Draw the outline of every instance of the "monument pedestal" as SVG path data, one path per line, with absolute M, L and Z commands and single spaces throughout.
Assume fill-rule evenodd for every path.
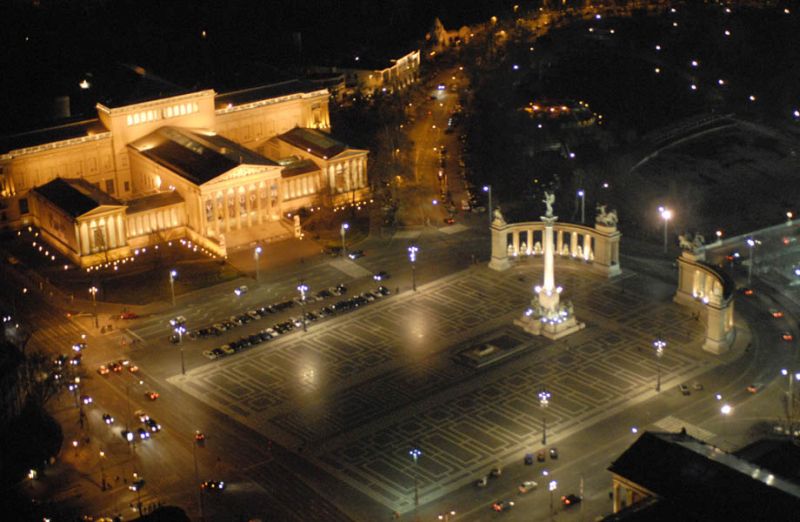
M 569 315 L 558 320 L 549 319 L 543 316 L 535 316 L 535 314 L 523 314 L 522 318 L 514 320 L 514 324 L 518 326 L 528 333 L 534 335 L 540 335 L 548 338 L 552 340 L 557 340 L 577 332 L 585 328 L 585 323 L 580 322 L 573 316 Z

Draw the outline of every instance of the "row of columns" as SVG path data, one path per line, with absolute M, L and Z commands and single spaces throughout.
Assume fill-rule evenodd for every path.
M 576 258 L 579 245 L 579 239 L 582 235 L 581 251 L 582 255 L 585 260 L 590 260 L 592 251 L 592 233 L 581 234 L 575 231 L 570 232 L 561 230 L 554 230 L 555 242 L 555 252 L 559 255 L 570 255 Z M 517 230 L 511 232 L 512 238 L 510 245 L 513 250 L 513 255 L 530 255 L 534 254 L 535 236 L 536 232 L 533 228 L 526 230 Z M 527 234 L 527 242 L 523 243 L 525 247 L 520 253 L 520 238 L 523 234 Z M 564 246 L 564 236 L 569 235 L 569 251 L 565 253 Z M 544 231 L 540 231 L 539 234 L 542 245 L 542 249 L 544 249 Z
M 87 255 L 92 253 L 104 251 L 123 246 L 127 244 L 126 238 L 126 234 L 121 212 L 114 215 L 97 219 L 75 223 L 75 234 L 78 239 L 81 255 Z
M 362 156 L 354 159 L 333 163 L 328 166 L 328 181 L 331 194 L 341 193 L 365 187 L 367 185 L 366 166 L 366 157 Z
M 134 237 L 151 233 L 179 226 L 181 224 L 178 215 L 177 207 L 172 207 L 168 209 L 163 208 L 147 212 L 143 212 L 128 216 L 127 221 L 127 226 L 130 237 Z
M 217 237 L 221 234 L 262 223 L 273 219 L 273 214 L 280 215 L 280 202 L 282 198 L 281 184 L 279 177 L 255 184 L 241 186 L 218 192 L 204 197 L 204 221 L 205 235 L 213 235 Z M 209 214 L 208 205 L 212 207 Z M 231 217 L 231 209 L 234 215 Z
M 283 192 L 286 196 L 287 200 L 305 196 L 318 193 L 319 192 L 320 178 L 320 173 L 314 173 L 309 175 L 302 175 L 287 179 L 282 181 L 284 188 Z

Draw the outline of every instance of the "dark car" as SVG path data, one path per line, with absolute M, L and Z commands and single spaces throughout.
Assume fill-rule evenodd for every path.
M 561 497 L 562 503 L 565 507 L 568 507 L 580 503 L 582 499 L 578 496 L 574 494 L 569 494 Z
M 373 275 L 373 279 L 376 281 L 382 281 L 386 280 L 390 278 L 390 275 L 385 271 L 379 271 Z
M 144 421 L 144 423 L 151 432 L 156 433 L 160 431 L 161 429 L 161 425 L 155 421 L 153 418 L 149 418 Z
M 363 251 L 364 250 L 354 250 L 349 253 L 348 256 L 351 260 L 354 260 L 362 257 L 365 255 Z
M 379 286 L 376 290 L 376 293 L 380 294 L 384 296 L 387 296 L 391 294 L 391 292 L 387 287 L 383 286 Z
M 534 455 L 531 453 L 526 453 L 524 457 L 524 464 L 527 465 L 533 465 L 534 463 Z
M 552 447 L 549 451 L 550 458 L 553 459 L 557 459 L 558 457 L 558 451 L 556 447 Z
M 225 483 L 222 481 L 206 481 L 201 484 L 201 488 L 208 491 L 222 491 L 225 487 Z
M 333 294 L 329 290 L 325 289 L 320 291 L 315 295 L 320 298 L 327 298 L 332 296 Z
M 507 500 L 498 500 L 492 504 L 492 509 L 497 512 L 507 511 L 512 509 L 515 504 L 514 501 L 506 499 Z

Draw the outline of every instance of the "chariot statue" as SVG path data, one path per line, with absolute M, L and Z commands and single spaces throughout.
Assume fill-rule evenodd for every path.
M 606 205 L 598 205 L 597 207 L 598 213 L 596 217 L 596 222 L 606 226 L 616 226 L 618 220 L 617 211 L 615 210 L 606 211 Z
M 500 208 L 499 207 L 494 209 L 493 214 L 493 220 L 492 224 L 498 226 L 502 226 L 506 225 L 506 222 Z

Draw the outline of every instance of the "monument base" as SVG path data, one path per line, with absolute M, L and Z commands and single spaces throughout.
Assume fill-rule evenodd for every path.
M 492 257 L 489 263 L 489 268 L 498 271 L 504 271 L 512 267 L 508 257 L 504 257 L 500 258 Z
M 533 335 L 546 337 L 552 340 L 557 340 L 577 332 L 586 327 L 585 323 L 579 322 L 573 315 L 560 322 L 543 322 L 540 317 L 528 316 L 523 315 L 521 319 L 514 320 L 514 324 L 520 327 L 525 331 Z
M 702 347 L 703 350 L 717 355 L 726 353 L 730 349 L 733 342 L 733 335 L 729 335 L 724 339 L 713 339 L 707 336 Z

